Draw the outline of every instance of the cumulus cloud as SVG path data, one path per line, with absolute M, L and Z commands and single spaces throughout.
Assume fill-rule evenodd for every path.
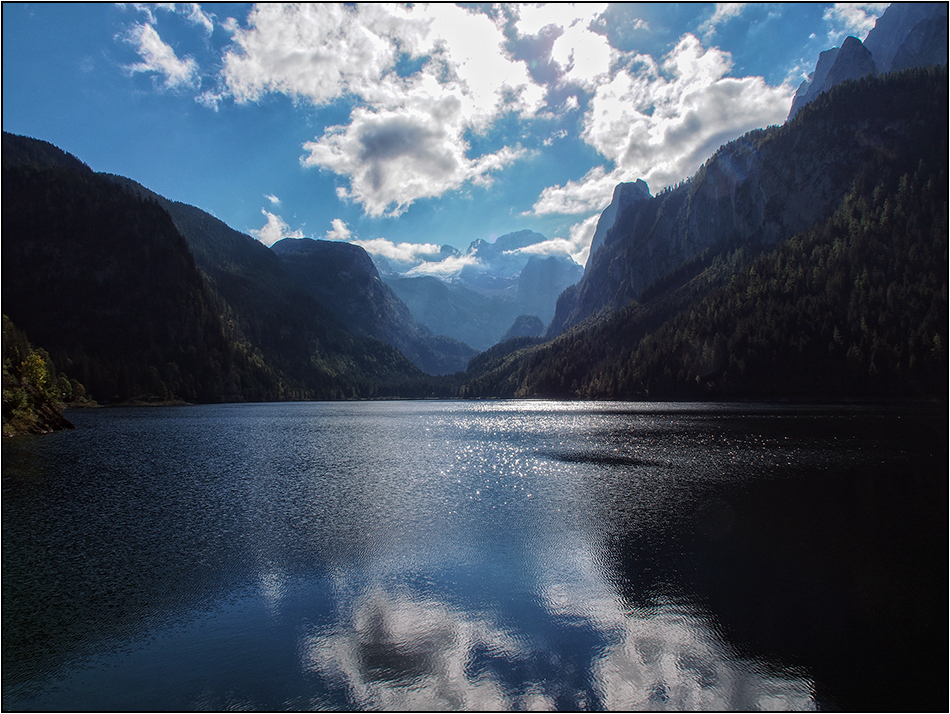
M 424 261 L 413 267 L 407 271 L 407 275 L 416 276 L 423 276 L 428 275 L 432 276 L 445 277 L 456 275 L 465 267 L 477 267 L 481 265 L 480 260 L 474 256 L 470 255 L 462 255 L 460 256 L 450 256 L 440 261 Z
M 439 255 L 440 246 L 429 243 L 412 243 L 404 242 L 396 244 L 385 238 L 379 237 L 370 240 L 354 239 L 350 242 L 363 248 L 369 253 L 380 256 L 399 263 L 408 264 L 418 263 L 427 256 Z M 336 220 L 333 227 L 336 228 Z
M 155 73 L 163 76 L 165 87 L 170 89 L 195 86 L 199 78 L 197 62 L 192 58 L 179 59 L 171 46 L 164 42 L 151 24 L 145 23 L 133 25 L 126 37 L 126 41 L 135 47 L 143 61 L 126 67 L 131 73 Z
M 331 221 L 331 230 L 326 233 L 324 237 L 326 240 L 345 241 L 349 241 L 352 235 L 351 231 L 345 222 L 341 219 L 336 218 Z
M 303 105 L 351 107 L 345 120 L 325 128 L 302 146 L 301 165 L 339 176 L 337 197 L 360 206 L 367 215 L 396 217 L 420 200 L 435 198 L 467 186 L 489 186 L 499 172 L 530 154 L 514 140 L 481 141 L 501 118 L 522 120 L 529 135 L 546 130 L 541 146 L 550 146 L 560 137 L 578 136 L 603 157 L 583 178 L 543 189 L 530 213 L 581 215 L 604 209 L 616 183 L 642 178 L 658 189 L 688 177 L 720 145 L 753 128 L 784 121 L 795 89 L 791 80 L 775 88 L 759 77 L 732 77 L 732 56 L 686 33 L 662 58 L 618 50 L 610 45 L 604 27 L 605 4 L 515 5 L 475 9 L 449 4 L 256 4 L 243 23 L 223 21 L 233 40 L 223 55 L 217 87 L 198 96 L 198 101 L 215 110 L 223 101 L 256 102 L 271 94 L 282 94 Z M 161 73 L 168 87 L 197 85 L 197 69 L 192 59 L 179 60 L 148 23 L 132 31 L 144 61 L 132 69 Z M 843 5 L 828 10 L 826 20 L 853 28 L 873 23 L 872 5 Z M 720 3 L 697 32 L 708 40 L 719 26 L 740 14 L 744 3 Z M 178 9 L 198 26 L 214 28 L 214 20 L 194 5 Z M 646 23 L 634 18 L 631 26 L 646 30 Z
M 601 209 L 609 203 L 613 185 L 641 178 L 658 189 L 690 176 L 719 146 L 751 129 L 781 122 L 787 113 L 793 92 L 791 85 L 770 86 L 760 77 L 729 77 L 732 62 L 730 54 L 716 48 L 705 49 L 695 36 L 687 33 L 659 63 L 649 56 L 637 55 L 594 90 L 585 115 L 582 138 L 615 166 L 609 173 L 604 167 L 593 167 L 581 181 L 545 188 L 533 208 L 533 213 L 582 213 Z
M 267 198 L 270 203 L 275 206 L 280 206 L 281 202 L 279 198 L 275 195 L 271 194 L 265 194 L 265 198 Z
M 578 181 L 569 181 L 562 185 L 558 184 L 544 188 L 530 212 L 537 215 L 554 214 L 580 214 L 603 210 L 610 202 L 613 189 L 617 182 L 615 172 L 608 173 L 603 166 L 594 166 Z
M 290 226 L 278 215 L 271 213 L 262 208 L 262 214 L 267 218 L 267 222 L 261 229 L 251 230 L 251 235 L 268 247 L 285 238 L 303 238 L 305 237 L 300 230 L 291 230 Z
M 592 29 L 595 22 L 607 8 L 607 4 L 593 3 L 579 4 L 552 4 L 540 6 L 524 5 L 517 8 L 518 16 L 513 25 L 520 35 L 529 37 L 544 34 L 556 36 L 548 49 L 548 59 L 554 62 L 558 73 L 557 82 L 571 82 L 582 85 L 589 85 L 608 72 L 618 53 L 612 49 L 606 37 Z
M 868 33 L 873 28 L 877 18 L 885 11 L 890 3 L 836 3 L 831 7 L 827 8 L 822 17 L 830 26 L 828 38 L 832 43 L 837 44 L 849 35 L 864 39 Z
M 467 145 L 462 136 L 465 121 L 460 117 L 461 105 L 451 97 L 445 97 L 427 107 L 382 111 L 359 108 L 353 111 L 349 125 L 329 127 L 318 140 L 305 143 L 304 149 L 309 153 L 301 159 L 303 165 L 324 168 L 349 178 L 351 186 L 338 192 L 340 197 L 355 201 L 371 216 L 402 214 L 416 199 L 439 196 L 468 182 L 487 186 L 491 181 L 491 173 L 511 163 L 524 154 L 524 149 L 507 147 L 471 160 L 466 155 Z
M 228 95 L 239 103 L 256 101 L 273 91 L 320 107 L 342 98 L 354 98 L 358 104 L 345 124 L 330 127 L 304 146 L 303 165 L 327 169 L 349 180 L 340 195 L 361 204 L 369 215 L 400 215 L 417 199 L 441 195 L 466 183 L 490 184 L 492 172 L 525 155 L 522 149 L 508 146 L 471 158 L 465 132 L 485 132 L 500 115 L 513 112 L 527 118 L 541 108 L 544 92 L 531 78 L 524 63 L 512 59 L 505 48 L 503 28 L 497 18 L 453 5 L 436 4 L 430 7 L 385 5 L 265 4 L 256 6 L 247 19 L 247 29 L 234 28 L 233 47 L 224 55 L 223 90 L 203 98 L 206 104 L 215 105 Z M 417 60 L 418 70 L 401 74 L 396 67 L 401 60 Z

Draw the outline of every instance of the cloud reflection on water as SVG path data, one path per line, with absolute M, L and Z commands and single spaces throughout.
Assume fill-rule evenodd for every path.
M 375 586 L 359 595 L 348 613 L 328 630 L 314 629 L 303 637 L 301 650 L 303 670 L 322 675 L 347 687 L 356 705 L 362 708 L 393 710 L 505 710 L 513 708 L 514 702 L 503 686 L 486 672 L 475 672 L 470 667 L 472 651 L 480 648 L 501 658 L 517 659 L 523 646 L 496 624 L 436 600 L 415 597 L 405 590 L 393 592 Z
M 408 586 L 371 583 L 360 588 L 346 582 L 337 592 L 350 594 L 349 602 L 340 600 L 336 622 L 304 632 L 299 648 L 303 670 L 344 688 L 353 704 L 359 708 L 390 710 L 514 710 L 595 709 L 622 710 L 815 710 L 812 681 L 791 673 L 773 671 L 759 663 L 738 657 L 700 612 L 664 597 L 648 608 L 631 608 L 612 592 L 590 557 L 560 559 L 582 567 L 543 572 L 537 603 L 546 622 L 545 634 L 505 613 L 502 603 L 487 612 L 467 609 L 452 602 L 460 598 L 418 592 Z M 581 627 L 592 634 L 595 645 L 579 654 L 575 634 Z M 551 630 L 566 635 L 551 639 Z

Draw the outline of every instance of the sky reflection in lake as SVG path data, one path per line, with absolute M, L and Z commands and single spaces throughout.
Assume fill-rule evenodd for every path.
M 899 418 L 855 409 L 757 408 L 745 406 L 412 402 L 408 403 L 243 405 L 75 412 L 76 432 L 4 444 L 4 664 L 4 709 L 648 709 L 809 709 L 855 701 L 853 687 L 881 696 L 864 672 L 885 653 L 921 670 L 899 647 L 919 645 L 921 628 L 879 629 L 882 651 L 864 645 L 860 634 L 906 597 L 923 608 L 934 593 L 918 574 L 931 566 L 913 531 L 892 549 L 873 542 L 873 529 L 904 521 L 894 477 L 936 458 L 908 448 Z M 899 563 L 892 574 L 922 585 L 868 597 L 865 570 L 847 571 L 867 559 L 870 541 L 876 564 Z

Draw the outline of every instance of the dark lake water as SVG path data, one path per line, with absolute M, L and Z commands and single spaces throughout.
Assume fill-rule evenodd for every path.
M 947 702 L 947 408 L 516 402 L 383 402 L 278 404 L 72 410 L 76 431 L 2 442 L 2 669 L 4 710 L 563 709 L 570 710 L 753 709 L 944 710 Z

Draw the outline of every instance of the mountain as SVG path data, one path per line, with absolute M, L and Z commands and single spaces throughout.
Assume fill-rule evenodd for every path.
M 382 279 L 409 308 L 414 318 L 433 333 L 449 336 L 482 351 L 497 343 L 519 313 L 519 305 L 508 284 L 502 292 L 485 294 L 459 284 L 446 282 L 432 276 L 411 277 L 396 275 L 385 275 Z
M 551 256 L 543 257 L 532 255 L 518 275 L 517 292 L 518 307 L 522 314 L 537 316 L 544 325 L 548 324 L 554 316 L 557 299 L 563 291 L 578 281 L 583 276 L 583 269 L 570 258 L 559 256 Z
M 240 314 L 267 314 L 247 327 L 255 332 L 252 342 L 260 340 L 274 347 L 270 358 L 282 362 L 289 352 L 297 355 L 284 366 L 291 369 L 302 360 L 307 349 L 308 321 L 320 325 L 334 323 L 357 335 L 377 339 L 399 350 L 424 372 L 437 375 L 463 371 L 475 350 L 450 338 L 433 334 L 416 323 L 408 309 L 380 280 L 375 263 L 361 247 L 343 243 L 311 240 L 306 244 L 287 239 L 269 249 L 249 236 L 235 231 L 216 218 L 193 206 L 168 200 L 127 179 L 112 177 L 118 182 L 158 202 L 169 211 L 194 252 L 197 264 L 219 289 L 225 292 L 230 303 L 241 305 Z M 282 329 L 281 337 L 259 333 L 278 326 Z M 295 265 L 294 256 L 305 262 L 307 267 Z M 302 303 L 303 294 L 311 298 Z
M 947 63 L 947 33 L 948 9 L 946 3 L 891 3 L 864 40 L 864 44 L 874 58 L 880 73 Z
M 641 178 L 635 182 L 621 183 L 615 187 L 611 202 L 608 207 L 604 210 L 599 218 L 591 243 L 590 252 L 592 254 L 603 245 L 607 233 L 613 226 L 618 215 L 624 211 L 629 205 L 635 201 L 652 198 L 649 187 Z
M 33 343 L 46 349 L 59 369 L 79 380 L 98 401 L 123 400 L 145 394 L 161 398 L 171 393 L 188 400 L 236 397 L 240 379 L 266 379 L 266 370 L 257 370 L 229 345 L 219 314 L 184 241 L 166 212 L 156 204 L 128 193 L 53 146 L 4 133 L 3 138 L 3 302 L 5 312 Z
M 494 242 L 475 240 L 464 255 L 473 259 L 455 278 L 443 280 L 432 276 L 412 276 L 395 273 L 384 259 L 374 258 L 383 280 L 407 306 L 416 320 L 434 333 L 446 335 L 483 351 L 497 343 L 519 315 L 535 315 L 546 325 L 553 316 L 557 298 L 563 290 L 579 280 L 583 272 L 579 265 L 565 255 L 545 256 L 532 252 L 532 248 L 547 240 L 543 235 L 528 230 L 500 236 Z M 461 257 L 460 252 L 448 246 L 443 246 L 441 256 Z
M 877 21 L 863 43 L 855 37 L 848 37 L 840 48 L 833 48 L 820 53 L 814 72 L 801 84 L 794 97 L 788 119 L 793 118 L 801 108 L 837 84 L 869 75 L 944 63 L 947 61 L 947 5 L 943 3 L 892 3 Z
M 630 205 L 614 224 L 580 284 L 562 294 L 557 307 L 562 329 L 545 343 L 495 350 L 472 360 L 463 396 L 572 397 L 625 399 L 919 397 L 947 395 L 947 67 L 919 69 L 841 84 L 814 100 L 785 125 L 751 133 L 722 148 L 686 185 Z
M 284 269 L 301 288 L 323 305 L 352 332 L 376 338 L 398 349 L 422 370 L 430 374 L 448 374 L 463 371 L 476 350 L 458 340 L 435 334 L 416 322 L 410 310 L 381 279 L 372 260 L 363 248 L 345 242 L 287 238 L 274 244 L 270 249 L 284 261 Z
M 430 395 L 449 388 L 426 377 L 393 347 L 371 337 L 353 334 L 287 274 L 282 260 L 269 249 L 199 209 L 162 198 L 126 178 L 93 173 L 85 164 L 47 143 L 3 133 L 3 190 L 10 201 L 3 213 L 3 297 L 5 311 L 34 343 L 47 349 L 57 369 L 85 384 L 90 395 L 101 402 L 178 399 L 205 401 Z
M 502 337 L 498 342 L 505 342 L 512 339 L 526 337 L 535 338 L 543 336 L 545 325 L 536 315 L 520 315 Z
M 821 52 L 815 69 L 810 78 L 801 84 L 795 95 L 788 117 L 790 120 L 806 104 L 812 101 L 821 94 L 844 81 L 859 79 L 865 76 L 877 73 L 877 67 L 871 53 L 859 39 L 848 36 L 840 48 L 834 48 Z
M 862 168 L 884 154 L 896 157 L 919 154 L 936 133 L 946 133 L 946 105 L 940 106 L 940 98 L 946 96 L 946 88 L 936 88 L 930 97 L 923 95 L 922 79 L 905 78 L 883 81 L 871 75 L 862 80 L 839 85 L 804 108 L 796 117 L 781 127 L 756 130 L 720 148 L 687 183 L 649 199 L 637 200 L 618 216 L 600 248 L 591 253 L 583 279 L 559 297 L 556 313 L 547 334 L 551 337 L 603 310 L 616 310 L 650 291 L 663 290 L 665 282 L 681 280 L 717 256 L 741 247 L 748 257 L 773 247 L 831 214 Z M 895 93 L 886 97 L 887 88 Z
M 468 266 L 462 277 L 463 282 L 479 274 L 488 274 L 501 278 L 513 278 L 524 268 L 532 254 L 522 251 L 531 246 L 545 241 L 546 237 L 529 229 L 499 236 L 493 243 L 479 238 L 470 244 L 467 255 L 474 257 L 478 263 L 476 266 Z

